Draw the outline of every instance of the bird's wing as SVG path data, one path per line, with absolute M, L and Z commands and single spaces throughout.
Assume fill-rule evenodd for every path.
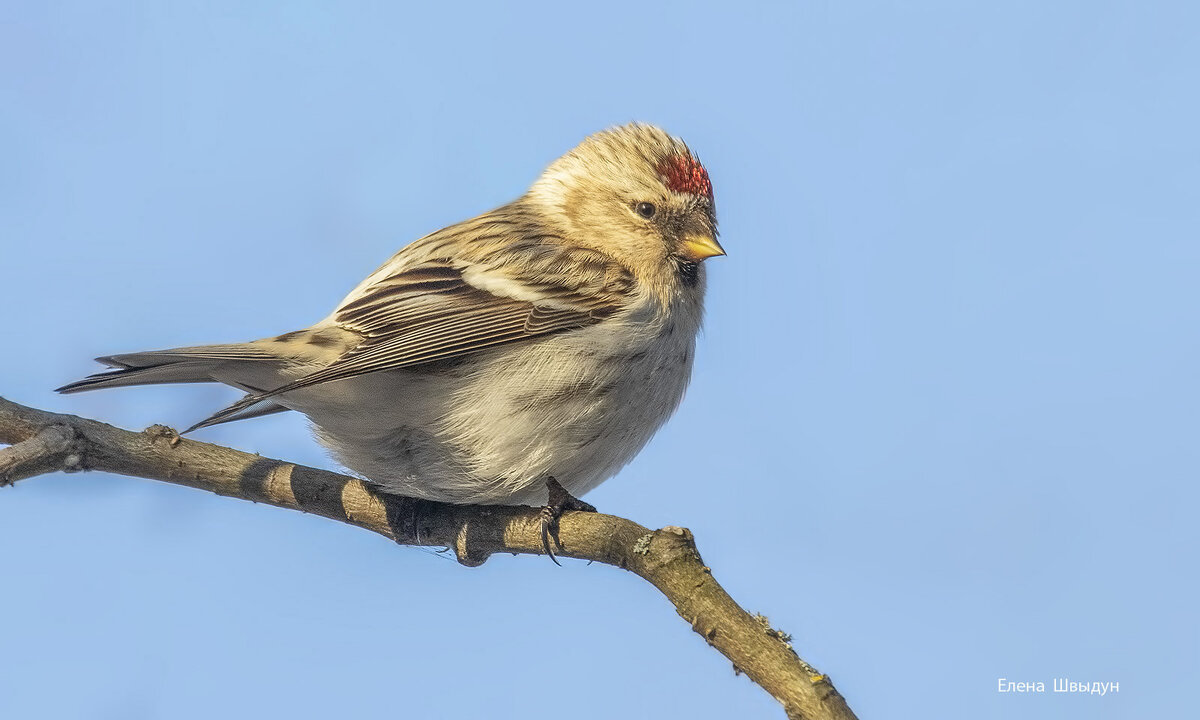
M 215 424 L 271 397 L 318 384 L 386 370 L 393 370 L 461 357 L 488 348 L 529 340 L 592 325 L 620 310 L 630 296 L 635 282 L 628 270 L 598 252 L 559 246 L 534 245 L 507 249 L 501 255 L 474 262 L 436 258 L 391 272 L 355 292 L 332 314 L 332 323 L 360 334 L 363 340 L 324 368 L 275 389 L 249 396 L 192 428 Z

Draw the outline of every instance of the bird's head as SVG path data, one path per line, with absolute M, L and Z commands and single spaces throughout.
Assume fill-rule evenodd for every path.
M 531 188 L 528 199 L 541 205 L 549 216 L 561 224 L 570 241 L 607 253 L 645 278 L 696 285 L 702 260 L 725 253 L 717 241 L 717 227 L 712 185 L 706 170 L 683 142 L 656 127 L 643 124 L 630 124 L 595 133 L 551 165 Z

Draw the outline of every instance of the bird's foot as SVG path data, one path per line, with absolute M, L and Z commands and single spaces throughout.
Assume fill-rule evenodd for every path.
M 561 551 L 563 547 L 558 535 L 560 518 L 565 511 L 597 512 L 595 507 L 574 497 L 553 477 L 548 477 L 546 483 L 548 490 L 548 503 L 541 508 L 541 537 L 545 552 L 556 565 L 561 565 L 556 558 L 550 539 Z

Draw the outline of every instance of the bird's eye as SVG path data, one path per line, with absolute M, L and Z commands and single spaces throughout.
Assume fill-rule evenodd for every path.
M 654 204 L 647 202 L 641 202 L 636 205 L 635 210 L 637 214 L 644 218 L 652 218 L 656 213 L 656 208 Z

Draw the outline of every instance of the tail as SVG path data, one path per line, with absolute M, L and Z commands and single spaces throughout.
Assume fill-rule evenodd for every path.
M 190 347 L 98 357 L 96 361 L 116 369 L 92 375 L 82 380 L 60 387 L 56 391 L 64 394 L 105 388 L 170 383 L 223 382 L 214 375 L 234 363 L 273 361 L 280 360 L 258 347 L 247 344 Z
M 270 388 L 255 387 L 241 380 L 242 376 L 272 376 L 281 359 L 252 344 L 232 344 L 190 347 L 115 355 L 97 358 L 98 362 L 115 369 L 95 374 L 57 389 L 64 394 L 117 387 L 177 383 L 220 382 L 232 385 L 253 394 L 261 393 Z M 244 400 L 234 404 L 239 410 L 231 413 L 232 407 L 217 414 L 190 429 L 285 411 L 289 409 L 269 400 L 249 405 Z M 257 366 L 258 372 L 231 372 L 231 368 Z M 238 376 L 238 380 L 231 380 L 230 375 Z

